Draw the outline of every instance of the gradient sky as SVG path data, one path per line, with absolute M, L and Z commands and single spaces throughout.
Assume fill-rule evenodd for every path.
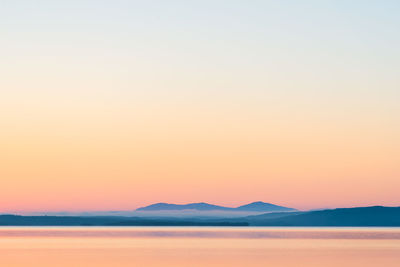
M 260 200 L 302 209 L 372 205 L 400 205 L 400 1 L 346 1 L 233 1 L 176 1 L 2 0 L 0 8 L 0 212 L 37 211 L 127 210 L 155 202 L 207 202 L 231 206 Z

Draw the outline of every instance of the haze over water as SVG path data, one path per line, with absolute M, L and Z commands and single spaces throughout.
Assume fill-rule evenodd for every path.
M 400 261 L 400 228 L 302 228 L 256 227 L 249 228 L 209 227 L 89 227 L 2 227 L 0 231 L 0 266 L 29 266 L 33 263 L 42 266 L 268 266 L 382 266 L 397 267 Z

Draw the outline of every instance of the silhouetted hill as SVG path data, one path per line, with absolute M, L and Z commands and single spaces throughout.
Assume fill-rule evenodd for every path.
M 249 211 L 262 212 L 289 211 L 295 211 L 295 209 L 276 205 L 259 201 L 258 202 L 254 202 L 249 204 L 238 207 L 236 210 L 243 211 Z
M 232 210 L 232 208 L 229 208 L 210 204 L 206 203 L 200 203 L 180 204 L 156 203 L 145 207 L 139 208 L 135 211 L 163 211 L 190 210 L 209 211 L 214 210 Z
M 282 216 L 278 218 L 267 218 L 268 215 L 250 216 L 252 218 L 240 218 L 247 221 L 252 225 L 273 226 L 400 226 L 400 207 L 390 207 L 374 206 L 373 207 L 345 208 L 307 212 L 303 212 L 299 214 L 292 214 L 288 213 L 287 216 Z
M 145 207 L 139 208 L 135 211 L 181 211 L 185 210 L 208 211 L 222 211 L 245 212 L 265 212 L 288 211 L 294 211 L 295 209 L 285 207 L 263 202 L 259 201 L 260 202 L 255 202 L 235 208 L 221 206 L 204 203 L 177 204 L 159 203 L 153 204 Z

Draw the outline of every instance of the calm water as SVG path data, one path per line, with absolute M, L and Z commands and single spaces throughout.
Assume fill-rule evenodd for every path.
M 331 266 L 375 266 L 396 267 L 400 266 L 400 228 L 247 228 L 195 227 L 115 227 L 111 228 L 57 227 L 0 227 L 0 266 L 192 266 Z

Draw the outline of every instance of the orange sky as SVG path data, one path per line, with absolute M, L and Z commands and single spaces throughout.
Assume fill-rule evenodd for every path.
M 396 12 L 382 14 L 370 4 L 355 13 L 349 12 L 355 7 L 339 5 L 334 9 L 321 5 L 312 6 L 314 10 L 304 14 L 295 8 L 282 5 L 234 6 L 227 11 L 221 6 L 214 6 L 206 22 L 196 15 L 211 8 L 211 2 L 178 6 L 186 11 L 176 16 L 173 6 L 163 12 L 143 3 L 139 13 L 134 5 L 118 1 L 114 5 L 101 3 L 90 13 L 84 11 L 90 1 L 74 10 L 78 2 L 72 1 L 63 3 L 71 9 L 50 5 L 31 6 L 32 12 L 11 3 L 5 5 L 6 14 L 0 18 L 0 48 L 8 53 L 0 65 L 0 212 L 35 211 L 128 210 L 156 202 L 203 202 L 232 206 L 260 200 L 301 209 L 374 205 L 400 205 L 400 133 L 398 75 L 400 56 L 398 52 L 399 41 L 390 33 L 400 25 Z M 336 22 L 337 15 L 342 15 L 343 21 Z M 386 10 L 396 10 L 387 3 Z

